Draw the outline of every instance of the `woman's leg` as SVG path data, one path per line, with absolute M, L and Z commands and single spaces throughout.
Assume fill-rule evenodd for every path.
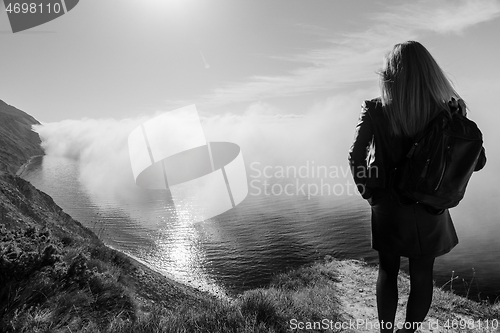
M 379 321 L 381 325 L 381 332 L 388 332 L 392 333 L 393 329 L 398 300 L 398 293 L 397 280 L 400 264 L 400 256 L 381 252 L 379 252 L 379 269 L 376 290 L 377 305 Z
M 411 330 L 405 330 L 405 332 L 414 332 L 419 324 L 425 319 L 432 301 L 433 289 L 433 267 L 435 258 L 425 259 L 414 259 L 410 258 L 409 260 L 410 280 L 411 288 L 407 306 L 406 317 L 406 325 L 411 324 Z

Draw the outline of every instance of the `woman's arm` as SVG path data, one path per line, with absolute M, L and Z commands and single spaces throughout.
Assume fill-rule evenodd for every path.
M 365 101 L 362 106 L 362 110 L 356 127 L 354 141 L 349 151 L 349 161 L 352 175 L 355 183 L 359 191 L 363 198 L 367 199 L 371 198 L 372 194 L 369 188 L 366 187 L 367 173 L 367 158 L 368 150 L 373 139 L 372 120 L 368 112 L 367 102 Z

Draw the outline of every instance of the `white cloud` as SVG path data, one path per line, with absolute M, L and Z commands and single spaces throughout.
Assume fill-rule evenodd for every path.
M 215 89 L 212 93 L 201 98 L 201 103 L 207 105 L 216 105 L 240 102 L 249 102 L 274 97 L 287 97 L 301 95 L 319 91 L 331 90 L 351 83 L 375 80 L 373 69 L 381 60 L 382 49 L 362 50 L 349 46 L 343 46 L 319 50 L 314 50 L 305 54 L 292 56 L 285 60 L 311 64 L 306 67 L 300 67 L 292 71 L 288 75 L 276 76 L 251 76 L 247 82 L 227 84 L 227 86 Z
M 394 44 L 407 40 L 417 39 L 423 32 L 452 33 L 460 33 L 471 26 L 497 18 L 500 14 L 500 2 L 495 0 L 437 1 L 425 0 L 416 3 L 400 5 L 386 8 L 385 12 L 366 14 L 360 24 L 371 24 L 363 30 L 353 33 L 339 32 L 336 38 L 326 40 L 324 48 L 291 55 L 272 56 L 272 58 L 297 63 L 297 67 L 286 75 L 274 76 L 252 76 L 245 82 L 234 82 L 215 89 L 210 93 L 197 100 L 208 106 L 225 105 L 237 102 L 249 102 L 274 97 L 287 97 L 340 88 L 350 83 L 359 83 L 377 79 L 374 72 L 382 61 L 383 56 Z M 310 26 L 303 29 L 310 30 Z
M 258 162 L 262 166 L 299 166 L 309 162 L 316 165 L 333 166 L 348 170 L 347 154 L 353 135 L 361 100 L 372 92 L 355 91 L 350 93 L 330 98 L 323 102 L 318 102 L 301 115 L 285 114 L 284 110 L 263 102 L 253 103 L 240 115 L 230 114 L 202 116 L 201 120 L 206 139 L 210 141 L 223 141 L 237 143 L 241 148 L 244 160 L 248 171 L 251 163 Z M 41 138 L 46 154 L 50 157 L 63 157 L 75 160 L 78 166 L 78 178 L 96 205 L 102 202 L 133 202 L 143 199 L 144 193 L 135 184 L 130 164 L 128 145 L 128 137 L 131 131 L 151 117 L 142 117 L 121 120 L 103 119 L 66 120 L 55 123 L 46 123 L 35 127 Z M 331 181 L 345 182 L 345 179 L 335 179 Z
M 497 0 L 477 0 L 445 1 L 426 0 L 411 4 L 406 3 L 397 7 L 392 11 L 388 11 L 383 13 L 375 14 L 374 18 L 378 21 L 383 22 L 387 22 L 389 26 L 394 26 L 405 29 L 420 30 L 428 30 L 443 34 L 446 33 L 460 33 L 464 30 L 472 26 L 495 19 L 500 16 L 500 2 Z

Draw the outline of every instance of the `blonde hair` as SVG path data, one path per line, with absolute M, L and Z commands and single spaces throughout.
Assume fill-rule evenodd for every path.
M 422 130 L 437 112 L 444 109 L 450 112 L 448 101 L 453 97 L 460 98 L 451 83 L 432 56 L 423 45 L 415 41 L 408 41 L 404 43 L 396 44 L 386 57 L 383 68 L 380 72 L 381 99 L 384 111 L 389 120 L 392 133 L 397 136 L 413 137 Z

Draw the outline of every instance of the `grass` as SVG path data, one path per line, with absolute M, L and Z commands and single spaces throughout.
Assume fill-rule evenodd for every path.
M 338 312 L 331 288 L 332 282 L 337 281 L 335 273 L 324 270 L 319 266 L 305 267 L 287 274 L 277 276 L 270 287 L 247 291 L 234 300 L 224 300 L 208 296 L 200 297 L 195 305 L 182 299 L 170 307 L 152 303 L 145 305 L 138 301 L 126 274 L 133 266 L 126 256 L 97 243 L 72 247 L 66 246 L 48 231 L 31 226 L 21 231 L 9 231 L 2 227 L 0 233 L 2 248 L 0 255 L 1 288 L 0 295 L 0 331 L 5 332 L 219 332 L 287 332 L 290 318 L 302 320 L 318 320 L 325 317 L 336 317 Z
M 20 231 L 8 231 L 3 226 L 0 230 L 0 241 L 2 245 L 0 255 L 0 316 L 1 314 L 0 327 L 3 331 L 46 331 L 53 328 L 66 327 L 78 329 L 86 322 L 95 322 L 96 327 L 104 327 L 106 323 L 115 318 L 130 320 L 135 320 L 136 308 L 132 297 L 125 284 L 121 283 L 119 272 L 125 268 L 125 262 L 120 262 L 118 254 L 102 245 L 96 244 L 67 248 L 46 229 L 38 229 L 34 225 Z
M 453 283 L 455 280 L 459 280 L 459 276 L 456 276 L 453 270 L 450 280 L 434 291 L 433 308 L 436 312 L 442 312 L 444 313 L 451 312 L 458 315 L 466 315 L 478 320 L 496 319 L 500 321 L 500 302 L 498 297 L 494 300 L 487 298 L 482 300 L 479 293 L 478 300 L 472 300 L 469 298 L 472 285 L 476 282 L 476 289 L 477 287 L 476 271 L 472 267 L 472 276 L 469 282 L 462 278 L 462 282 L 464 286 L 465 293 L 464 297 L 456 295 L 454 292 Z M 449 287 L 450 290 L 445 290 Z

